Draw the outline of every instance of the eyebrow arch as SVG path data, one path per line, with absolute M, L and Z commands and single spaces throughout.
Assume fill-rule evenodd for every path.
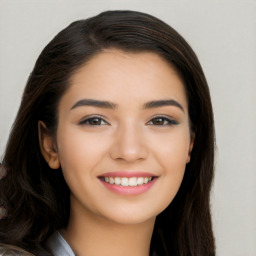
M 180 103 L 175 100 L 171 99 L 167 99 L 165 100 L 161 100 L 151 101 L 144 104 L 143 108 L 145 109 L 161 107 L 166 106 L 175 106 L 179 108 L 184 112 L 184 109 Z
M 118 108 L 117 107 L 117 105 L 113 103 L 106 101 L 97 100 L 93 99 L 83 99 L 81 100 L 80 100 L 73 105 L 70 110 L 71 110 L 78 107 L 83 106 L 93 106 L 101 108 L 114 109 Z
M 114 109 L 115 109 L 119 106 L 116 104 L 108 101 L 104 101 L 92 99 L 84 99 L 80 100 L 73 105 L 70 110 L 71 110 L 78 107 L 85 106 L 93 106 L 101 108 Z M 159 107 L 168 106 L 175 106 L 179 108 L 184 112 L 184 109 L 180 103 L 175 100 L 171 99 L 166 99 L 168 100 L 161 100 L 151 101 L 144 104 L 143 107 L 145 109 L 155 108 Z

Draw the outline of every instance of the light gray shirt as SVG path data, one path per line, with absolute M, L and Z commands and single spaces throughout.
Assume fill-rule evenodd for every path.
M 47 244 L 47 246 L 51 252 L 54 256 L 75 256 L 75 255 L 68 243 L 66 241 L 61 234 L 57 231 L 48 239 Z

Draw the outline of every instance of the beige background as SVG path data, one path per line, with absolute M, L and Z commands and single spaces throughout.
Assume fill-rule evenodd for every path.
M 217 142 L 217 153 L 215 183 L 212 193 L 212 209 L 218 256 L 256 256 L 256 250 L 256 112 L 256 1 L 234 0 L 173 0 L 106 0 L 68 0 L 0 0 L 0 155 L 0 160 L 3 153 L 10 129 L 19 105 L 22 92 L 29 74 L 32 69 L 36 59 L 43 48 L 52 38 L 55 34 L 74 20 L 86 18 L 105 10 L 114 9 L 132 9 L 150 13 L 167 22 L 181 33 L 196 51 L 207 76 L 212 96 L 215 115 Z

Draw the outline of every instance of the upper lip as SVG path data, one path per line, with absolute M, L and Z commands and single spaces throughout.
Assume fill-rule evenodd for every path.
M 128 177 L 126 178 L 133 177 L 153 177 L 158 176 L 152 173 L 146 172 L 135 171 L 123 170 L 125 171 L 120 171 L 108 172 L 98 176 L 101 177 Z

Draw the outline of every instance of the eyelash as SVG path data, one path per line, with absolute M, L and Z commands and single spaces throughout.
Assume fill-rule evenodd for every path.
M 178 122 L 172 119 L 165 116 L 156 116 L 146 123 L 146 125 L 164 126 L 167 126 L 178 125 Z M 95 116 L 84 119 L 78 123 L 81 125 L 96 126 L 108 125 L 110 124 L 101 117 Z M 154 123 L 155 120 L 156 122 L 157 120 L 158 124 Z
M 97 126 L 106 125 L 109 125 L 109 123 L 105 121 L 102 117 L 94 116 L 91 117 L 87 118 L 79 122 L 80 125 Z M 101 121 L 100 122 L 100 124 L 97 124 L 97 121 Z M 89 123 L 94 121 L 97 120 L 96 122 L 92 123 Z M 101 123 L 104 122 L 104 124 Z
M 157 116 L 153 118 L 148 122 L 147 121 L 147 125 L 163 126 L 167 126 L 178 125 L 178 122 L 168 117 L 164 116 Z M 158 123 L 160 119 L 161 120 L 160 123 L 163 122 L 162 124 L 153 124 L 153 121 L 157 121 L 158 119 Z

